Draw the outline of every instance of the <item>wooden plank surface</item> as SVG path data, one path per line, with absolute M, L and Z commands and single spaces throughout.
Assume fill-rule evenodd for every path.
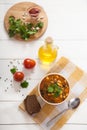
M 8 36 L 4 27 L 4 17 L 8 9 L 15 4 L 19 2 L 24 2 L 24 0 L 18 1 L 20 0 L 0 0 L 0 60 L 7 60 L 16 58 L 17 59 L 24 59 L 25 57 L 29 57 L 34 58 L 38 61 L 37 57 L 38 59 L 37 53 L 38 49 L 43 43 L 44 39 L 48 36 L 52 36 L 54 40 L 54 43 L 58 45 L 59 46 L 59 50 L 58 59 L 62 56 L 66 56 L 67 57 L 86 72 L 87 72 L 87 20 L 87 1 L 85 0 L 55 0 L 55 2 L 52 0 L 48 3 L 47 0 L 40 1 L 42 0 L 32 0 L 32 2 L 36 3 L 41 6 L 43 7 L 47 14 L 49 22 L 48 23 L 48 27 L 46 33 L 38 40 L 34 42 L 30 42 L 30 44 L 25 44 L 25 42 L 20 42 L 15 40 L 11 40 Z M 8 91 L 6 95 L 6 93 L 2 93 L 2 90 L 6 87 L 3 83 L 0 92 L 2 96 L 0 96 L 0 114 L 2 118 L 0 118 L 0 130 L 8 130 L 6 129 L 13 130 L 17 129 L 22 130 L 27 130 L 31 129 L 36 130 L 42 130 L 37 123 L 32 124 L 31 119 L 27 118 L 24 115 L 22 111 L 20 112 L 17 106 L 20 104 L 24 97 L 21 97 L 21 93 L 17 99 L 17 93 L 12 94 L 12 91 Z M 75 113 L 64 126 L 61 130 L 71 130 L 76 129 L 83 130 L 87 130 L 87 118 L 86 113 L 87 109 L 87 102 L 86 99 L 83 103 Z M 42 77 L 48 70 L 49 67 L 42 68 L 44 67 L 40 65 L 42 71 L 38 73 L 39 77 L 41 73 Z M 31 80 L 30 83 L 33 87 L 35 82 L 36 85 L 39 81 L 39 79 L 38 79 L 34 82 L 35 81 Z M 3 71 L 3 67 L 6 65 L 2 66 L 0 61 L 1 69 L 0 74 L 0 76 Z M 14 117 L 18 115 L 19 115 L 20 121 Z M 37 66 L 35 72 L 38 72 L 37 70 Z M 9 82 L 6 83 L 9 85 Z M 0 83 L 2 82 L 0 79 Z M 28 90 L 26 94 L 29 92 Z M 16 103 L 13 102 L 16 101 Z

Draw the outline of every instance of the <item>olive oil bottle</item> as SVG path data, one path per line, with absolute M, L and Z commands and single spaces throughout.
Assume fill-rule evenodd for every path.
M 45 42 L 44 45 L 41 46 L 38 51 L 38 56 L 40 60 L 43 64 L 50 64 L 51 63 L 56 59 L 57 55 L 58 47 L 53 44 L 53 39 L 51 37 L 47 37 L 44 42 Z

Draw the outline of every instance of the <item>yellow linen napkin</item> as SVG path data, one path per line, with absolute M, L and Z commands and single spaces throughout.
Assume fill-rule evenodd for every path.
M 75 65 L 70 61 L 66 58 L 65 57 L 61 57 L 59 61 L 50 69 L 48 73 L 54 72 L 58 73 L 62 75 L 66 78 L 69 83 L 71 90 L 70 94 L 67 100 L 69 100 L 74 97 L 79 97 L 81 99 L 81 103 L 83 102 L 86 97 L 87 99 L 87 74 L 85 72 Z M 32 116 L 32 119 L 38 123 L 39 123 L 41 127 L 45 130 L 59 130 L 69 119 L 76 110 L 72 110 L 68 111 L 65 113 L 63 115 L 53 122 L 52 123 L 51 125 L 47 127 L 46 124 L 50 119 L 67 107 L 67 101 L 64 103 L 60 105 L 56 106 L 49 105 L 42 101 L 40 97 L 39 98 L 38 89 L 37 91 L 38 84 L 32 91 L 30 94 L 36 94 L 40 104 L 41 104 L 41 108 L 42 107 L 40 112 Z M 24 103 L 23 103 L 19 106 L 22 110 L 26 111 L 24 105 Z

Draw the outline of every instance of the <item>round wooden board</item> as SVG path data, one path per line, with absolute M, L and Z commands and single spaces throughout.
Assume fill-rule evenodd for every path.
M 35 7 L 41 10 L 40 11 L 38 18 L 39 16 L 39 18 L 44 17 L 39 21 L 42 21 L 44 24 L 43 28 L 34 35 L 35 36 L 30 37 L 28 41 L 32 41 L 39 38 L 40 37 L 44 34 L 47 28 L 48 23 L 48 19 L 46 14 L 43 8 L 40 6 L 34 3 L 30 2 L 20 2 L 22 3 L 18 3 L 12 6 L 7 12 L 4 19 L 4 25 L 7 32 L 8 32 L 9 26 L 9 16 L 13 16 L 17 19 L 21 19 L 23 22 L 27 22 L 26 21 L 27 18 L 29 21 L 30 16 L 28 15 L 25 20 L 23 20 L 23 14 L 25 13 L 26 14 L 27 13 L 28 14 L 28 10 L 31 8 Z M 23 40 L 20 36 L 16 36 L 13 38 L 16 38 L 18 40 Z

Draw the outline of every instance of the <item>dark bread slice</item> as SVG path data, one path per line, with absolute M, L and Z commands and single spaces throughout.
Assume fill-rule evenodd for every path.
M 37 99 L 36 95 L 29 95 L 25 98 L 24 102 L 26 111 L 31 115 L 40 111 L 41 107 Z

